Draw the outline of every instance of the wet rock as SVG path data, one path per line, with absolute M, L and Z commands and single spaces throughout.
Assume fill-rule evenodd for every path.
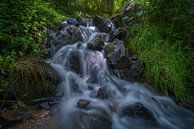
M 77 107 L 81 109 L 83 109 L 87 107 L 90 103 L 90 101 L 89 100 L 81 99 L 80 99 L 77 104 Z
M 70 35 L 71 37 L 70 44 L 72 44 L 78 42 L 83 42 L 84 40 L 82 36 L 81 32 L 79 28 L 74 26 L 69 26 L 71 27 L 67 27 L 67 31 Z
M 74 79 L 76 78 L 70 77 L 68 78 L 69 84 L 71 87 L 71 91 L 70 89 L 71 93 L 82 93 L 82 90 L 81 92 L 78 82 Z
M 78 42 L 76 48 L 79 49 L 83 48 L 82 42 Z
M 117 52 L 112 52 L 108 54 L 107 55 L 107 61 L 109 62 L 106 62 L 110 65 L 113 65 L 117 63 L 117 62 L 120 58 L 119 53 Z
M 106 55 L 108 55 L 110 53 L 115 51 L 115 47 L 113 43 L 110 43 L 106 45 L 104 49 Z
M 109 37 L 109 41 L 111 42 L 115 40 L 116 38 L 120 40 L 124 40 L 126 38 L 127 34 L 127 30 L 124 28 L 119 28 L 115 30 L 110 32 Z
M 133 55 L 130 57 L 131 59 L 130 58 L 131 62 L 139 61 L 138 60 L 138 56 L 137 55 Z
M 112 123 L 107 117 L 101 114 L 97 113 L 96 113 L 90 112 L 92 113 L 83 113 L 80 115 L 80 119 L 81 125 L 83 129 L 111 129 Z
M 113 43 L 116 47 L 116 51 L 119 52 L 119 56 L 121 57 L 124 56 L 128 56 L 128 52 L 126 47 L 125 49 L 125 46 L 124 41 L 117 39 L 116 38 L 113 42 Z
M 116 64 L 113 66 L 117 69 L 121 69 L 130 68 L 130 61 L 128 57 L 126 56 L 121 57 L 118 61 L 117 64 Z
M 47 39 L 46 43 L 46 47 L 49 48 L 50 54 L 52 55 L 58 50 L 62 47 L 68 44 L 73 44 L 77 42 L 83 42 L 84 40 L 82 36 L 81 32 L 79 28 L 75 26 L 68 26 L 66 27 L 61 27 L 63 28 L 58 27 L 55 31 L 51 33 Z
M 139 61 L 137 55 L 133 55 L 129 58 L 128 56 L 124 56 L 120 57 L 120 53 L 116 52 L 112 52 L 114 53 L 111 53 L 107 55 L 108 65 L 115 75 L 116 75 L 120 78 L 130 81 L 133 81 L 138 79 L 142 76 L 144 67 L 145 67 L 143 62 Z
M 79 55 L 80 56 L 78 51 L 72 51 L 70 54 L 69 64 L 68 65 L 70 69 L 77 73 L 78 73 L 82 72 L 80 70 L 80 66 L 81 68 L 79 57 L 80 59 Z
M 138 56 L 136 55 L 132 55 L 130 59 L 130 77 L 132 78 L 136 78 L 134 79 L 141 77 L 142 73 L 143 75 L 144 63 L 138 60 Z
M 91 19 L 90 18 L 87 22 L 88 26 L 95 26 L 93 20 Z
M 141 118 L 147 120 L 156 121 L 156 118 L 155 118 L 153 113 L 146 107 L 141 103 L 140 102 L 136 102 L 136 103 L 128 105 L 123 108 L 121 112 L 121 116 L 126 116 L 134 118 Z
M 116 39 L 117 40 L 114 40 L 113 44 L 115 47 L 115 51 L 111 52 L 107 54 L 107 60 L 109 64 L 114 65 L 118 64 L 118 61 L 123 57 L 128 55 L 128 52 L 124 45 L 124 42 L 120 40 Z
M 77 21 L 79 25 L 86 26 L 87 26 L 87 21 L 82 17 L 80 16 L 76 18 L 76 22 Z
M 68 25 L 72 25 L 79 26 L 79 24 L 76 20 L 72 19 L 68 19 L 66 20 Z
M 105 87 L 100 87 L 98 90 L 97 97 L 102 98 L 100 99 L 104 99 L 108 98 L 108 95 Z
M 130 80 L 131 82 L 130 73 L 130 61 L 128 57 L 126 56 L 124 56 L 120 58 L 119 59 L 116 64 L 111 64 L 110 66 L 114 74 L 118 76 L 118 77 L 126 80 Z
M 88 83 L 95 83 L 95 78 L 94 77 L 90 77 L 85 81 Z
M 63 98 L 62 97 L 64 96 L 64 92 L 62 91 L 57 91 L 57 94 L 56 92 L 55 97 Z
M 101 51 L 103 49 L 104 45 L 104 41 L 102 37 L 103 36 L 99 36 L 95 37 L 93 41 L 90 41 L 92 42 L 87 44 L 87 48 L 93 50 L 97 50 Z
M 94 17 L 93 21 L 95 26 L 97 27 L 100 32 L 102 32 L 109 33 L 111 30 L 112 26 L 111 26 L 110 22 L 109 22 L 98 16 Z

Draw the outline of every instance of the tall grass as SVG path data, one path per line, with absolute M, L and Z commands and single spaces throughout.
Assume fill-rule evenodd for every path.
M 166 40 L 163 40 L 160 35 L 160 28 L 157 27 L 146 23 L 138 32 L 135 38 L 131 39 L 129 42 L 129 48 L 130 48 L 136 53 L 140 56 L 140 57 L 146 64 L 145 74 L 144 75 L 146 79 L 153 81 L 156 85 L 157 86 L 168 95 L 171 95 L 176 96 L 177 99 L 182 100 L 183 100 L 189 97 L 188 96 L 186 92 L 186 87 L 188 74 L 189 72 L 187 68 L 189 60 L 186 58 L 183 52 L 175 42 L 174 45 L 173 45 Z

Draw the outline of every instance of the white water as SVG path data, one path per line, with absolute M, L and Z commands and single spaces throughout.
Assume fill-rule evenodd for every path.
M 109 72 L 103 52 L 97 51 L 91 51 L 86 48 L 87 44 L 96 36 L 103 33 L 96 32 L 93 30 L 97 30 L 93 27 L 87 26 L 89 27 L 79 27 L 80 30 L 84 39 L 84 43 L 82 43 L 82 47 L 77 47 L 78 44 L 76 43 L 72 45 L 67 45 L 58 50 L 54 56 L 53 56 L 51 65 L 58 73 L 61 78 L 61 82 L 57 88 L 65 93 L 58 111 L 58 121 L 60 129 L 104 129 L 102 125 L 98 125 L 102 127 L 92 127 L 88 120 L 80 120 L 82 117 L 82 113 L 93 114 L 95 113 L 103 116 L 111 122 L 111 129 L 194 129 L 194 113 L 191 112 L 176 105 L 170 98 L 163 96 L 159 96 L 153 91 L 151 91 L 142 84 L 134 82 L 128 82 L 124 80 L 118 78 L 113 75 Z M 139 117 L 128 116 L 122 115 L 122 110 L 129 105 L 132 105 L 139 102 L 148 109 L 152 114 L 155 120 L 152 120 Z M 77 53 L 78 63 L 76 64 L 79 68 L 78 72 L 71 68 L 71 60 L 77 60 L 77 59 L 72 59 L 72 53 Z M 90 104 L 85 108 L 81 109 L 77 107 L 77 104 L 80 99 L 90 100 Z M 104 98 L 100 98 L 97 94 L 99 89 L 103 87 L 108 97 Z M 94 82 L 88 81 L 92 78 Z M 89 122 L 87 123 L 82 122 L 84 121 Z

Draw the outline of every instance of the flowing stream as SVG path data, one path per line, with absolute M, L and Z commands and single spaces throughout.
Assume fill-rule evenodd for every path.
M 80 32 L 83 40 L 63 45 L 57 50 L 55 45 L 51 46 L 55 51 L 51 61 L 51 65 L 58 73 L 61 79 L 60 83 L 57 90 L 64 93 L 57 115 L 57 119 L 60 129 L 194 129 L 194 113 L 188 110 L 178 106 L 175 103 L 171 98 L 159 95 L 153 90 L 148 89 L 144 84 L 133 82 L 129 82 L 118 77 L 110 71 L 107 65 L 107 61 L 104 50 L 99 51 L 88 49 L 88 44 L 92 44 L 93 39 L 100 35 L 103 39 L 105 45 L 108 44 L 108 40 L 109 36 L 108 33 L 102 33 L 94 26 L 88 22 L 86 26 L 81 26 L 76 27 Z M 112 22 L 110 25 L 113 31 L 115 28 Z M 69 27 L 72 27 L 67 22 L 63 22 Z M 65 28 L 61 32 L 65 33 Z

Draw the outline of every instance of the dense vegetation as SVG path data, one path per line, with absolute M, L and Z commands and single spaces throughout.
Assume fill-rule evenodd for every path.
M 145 73 L 145 77 L 149 80 L 153 80 L 158 87 L 167 94 L 175 96 L 179 99 L 185 100 L 183 99 L 193 98 L 193 90 L 194 92 L 193 83 L 193 68 L 192 64 L 193 60 L 193 49 L 194 41 L 193 37 L 194 33 L 194 22 L 193 13 L 194 11 L 192 7 L 194 3 L 188 0 L 181 0 L 177 1 L 173 0 L 154 0 L 150 1 L 142 1 L 139 3 L 143 6 L 142 8 L 145 13 L 143 17 L 143 24 L 139 24 L 140 28 L 137 33 L 133 38 L 129 40 L 129 47 L 140 55 L 141 59 L 145 61 L 147 66 Z
M 10 1 L 6 0 L 2 0 L 0 4 L 0 87 L 0 92 L 10 88 L 16 90 L 18 94 L 23 94 L 22 98 L 34 98 L 41 95 L 43 93 L 38 91 L 44 91 L 45 83 L 44 70 L 42 70 L 41 61 L 41 54 L 43 50 L 44 41 L 50 29 L 55 24 L 66 17 L 73 17 L 80 14 L 85 16 L 94 15 L 113 16 L 120 13 L 121 7 L 130 1 L 130 0 L 78 0 L 27 0 L 29 1 L 18 0 Z M 194 91 L 193 85 L 194 83 L 193 76 L 194 67 L 192 64 L 194 57 L 194 7 L 193 9 L 194 3 L 190 0 L 132 0 L 139 5 L 139 8 L 135 15 L 141 16 L 141 22 L 135 23 L 129 31 L 128 38 L 129 49 L 138 54 L 140 57 L 146 64 L 145 76 L 146 80 L 159 87 L 166 94 L 174 96 L 180 100 L 192 100 Z M 34 58 L 34 55 L 39 55 L 39 58 Z M 17 90 L 23 88 L 23 92 Z M 36 89 L 34 93 L 32 89 Z

